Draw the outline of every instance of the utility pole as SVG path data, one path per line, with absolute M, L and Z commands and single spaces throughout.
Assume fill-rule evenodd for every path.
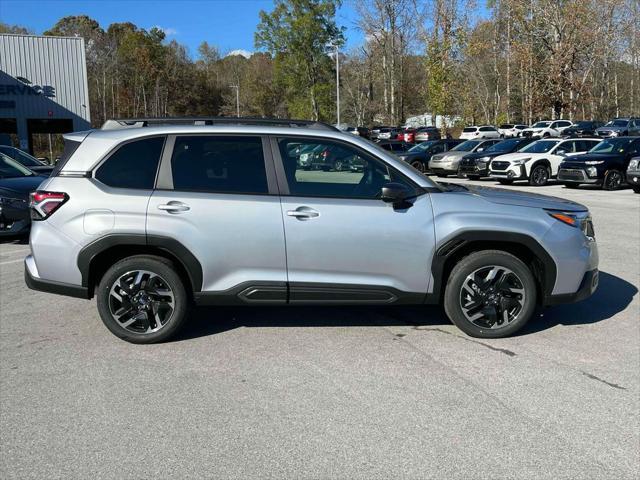
M 236 91 L 236 111 L 237 117 L 240 117 L 239 90 L 239 85 L 230 85 L 230 88 L 234 88 Z

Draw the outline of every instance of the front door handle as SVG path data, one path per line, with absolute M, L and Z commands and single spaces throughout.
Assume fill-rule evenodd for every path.
M 319 217 L 320 213 L 310 207 L 302 206 L 294 210 L 287 210 L 287 216 L 296 218 L 303 221 L 309 219 Z
M 160 210 L 166 211 L 173 214 L 183 212 L 190 210 L 189 206 L 181 202 L 177 201 L 171 201 L 166 204 L 161 204 L 156 207 Z

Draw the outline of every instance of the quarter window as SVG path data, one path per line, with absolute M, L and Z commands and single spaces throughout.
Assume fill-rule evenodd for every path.
M 165 139 L 164 137 L 153 137 L 124 144 L 103 163 L 96 171 L 95 178 L 101 182 L 111 187 L 149 190 L 154 188 L 155 179 L 159 161 Z
M 391 181 L 403 183 L 409 187 L 409 183 L 381 162 L 376 161 L 345 145 L 331 142 L 309 140 L 300 144 L 299 140 L 287 139 L 280 139 L 278 143 L 289 188 L 290 195 L 364 199 L 378 199 L 383 185 Z
M 176 138 L 171 164 L 174 190 L 210 192 L 215 193 L 230 193 L 263 194 L 268 193 L 268 188 L 261 137 L 219 136 L 203 136 L 180 136 Z

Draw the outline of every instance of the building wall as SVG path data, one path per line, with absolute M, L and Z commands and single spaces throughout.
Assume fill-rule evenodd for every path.
M 16 118 L 21 147 L 24 148 L 28 136 L 27 127 L 27 119 L 45 119 L 52 120 L 65 119 L 73 121 L 73 130 L 85 130 L 90 128 L 90 113 L 85 54 L 84 38 L 0 34 L 0 118 Z

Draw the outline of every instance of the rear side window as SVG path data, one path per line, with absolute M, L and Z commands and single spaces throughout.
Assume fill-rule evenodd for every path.
M 101 165 L 96 172 L 95 178 L 109 186 L 120 188 L 141 189 L 149 190 L 154 188 L 155 179 L 159 161 L 165 139 L 164 137 L 153 137 L 124 144 Z
M 491 127 L 481 127 L 480 130 L 481 131 L 485 132 L 488 131 L 495 131 L 495 128 Z
M 475 127 L 467 127 L 463 129 L 464 134 L 465 133 L 469 133 L 477 131 L 477 128 Z
M 52 177 L 57 176 L 64 166 L 82 143 L 70 140 L 65 140 L 63 152 L 61 156 L 50 175 Z
M 268 187 L 263 152 L 262 141 L 259 137 L 221 136 L 177 136 L 171 161 L 174 190 L 196 191 L 220 193 L 268 194 Z

